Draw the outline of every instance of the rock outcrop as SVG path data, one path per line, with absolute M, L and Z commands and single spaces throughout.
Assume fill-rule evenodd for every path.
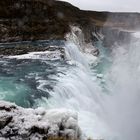
M 44 47 L 42 46 L 34 46 L 33 44 L 31 45 L 25 44 L 27 45 L 16 45 L 12 47 L 8 46 L 10 47 L 6 46 L 8 47 L 0 47 L 0 53 L 1 57 L 5 56 L 9 56 L 13 55 L 11 56 L 18 55 L 27 54 L 31 52 L 44 52 L 42 51 L 47 52 L 45 53 L 51 56 L 56 55 L 57 56 L 55 57 L 60 56 L 58 57 L 64 59 L 65 55 L 65 51 L 63 47 L 61 46 L 62 47 L 58 46 L 50 46 L 52 45 Z M 47 55 L 46 58 L 48 58 Z M 52 57 L 51 57 L 52 59 L 54 58 Z
M 59 1 L 53 0 L 1 0 L 0 3 L 0 42 L 8 42 L 28 40 L 36 40 L 59 39 L 64 39 L 66 32 L 67 34 L 70 30 L 70 26 L 68 25 L 76 25 L 80 27 L 83 31 L 85 35 L 85 40 L 88 41 L 92 38 L 92 32 L 99 29 L 99 30 L 104 27 L 110 28 L 127 29 L 137 29 L 140 25 L 140 14 L 136 13 L 113 13 L 105 12 L 85 11 L 81 10 L 66 2 Z
M 60 109 L 59 110 L 55 109 L 50 110 L 46 110 L 42 108 L 32 109 L 26 109 L 19 107 L 14 104 L 3 101 L 0 101 L 0 140 L 47 140 L 52 137 L 53 139 L 58 138 L 63 138 L 69 140 L 79 140 L 81 137 L 81 132 L 79 126 L 78 128 L 77 119 L 77 114 L 74 112 L 70 110 Z

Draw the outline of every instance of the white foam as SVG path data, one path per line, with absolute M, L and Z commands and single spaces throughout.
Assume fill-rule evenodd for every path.
M 50 51 L 38 52 L 31 52 L 27 54 L 19 55 L 12 56 L 8 56 L 8 58 L 12 58 L 13 60 L 13 58 L 20 59 L 37 59 L 50 60 L 54 60 L 61 59 L 61 52 L 58 50 L 54 51 Z
M 137 32 L 133 33 L 134 37 L 139 38 L 140 38 L 140 32 Z

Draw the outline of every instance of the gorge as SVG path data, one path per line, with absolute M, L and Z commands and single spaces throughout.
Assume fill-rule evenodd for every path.
M 140 56 L 139 52 L 140 38 L 139 28 L 140 26 L 140 13 L 113 13 L 107 12 L 85 11 L 81 10 L 66 2 L 51 0 L 2 0 L 0 3 L 0 90 L 0 139 L 5 140 L 26 140 L 49 140 L 58 138 L 63 140 L 85 140 L 89 139 L 94 140 L 138 140 L 140 136 L 139 132 L 140 128 L 139 93 L 140 90 L 139 85 L 140 65 L 139 60 Z

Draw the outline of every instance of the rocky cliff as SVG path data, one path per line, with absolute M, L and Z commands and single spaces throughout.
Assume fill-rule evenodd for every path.
M 93 31 L 97 31 L 104 27 L 106 28 L 119 29 L 129 29 L 133 30 L 138 28 L 140 24 L 140 14 L 136 13 L 113 13 L 105 12 L 85 11 L 81 10 L 66 2 L 51 0 L 1 0 L 0 3 L 0 42 L 8 42 L 28 40 L 36 40 L 59 39 L 64 39 L 66 32 L 67 34 L 70 30 L 70 26 L 68 25 L 76 25 L 80 26 L 85 34 L 85 38 L 87 42 L 88 41 L 92 38 L 92 35 L 91 35 Z

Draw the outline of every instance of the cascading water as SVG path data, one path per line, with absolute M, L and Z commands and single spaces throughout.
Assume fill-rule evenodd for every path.
M 15 57 L 5 58 L 0 61 L 0 84 L 2 85 L 0 88 L 0 99 L 15 102 L 19 105 L 26 107 L 38 107 L 42 106 L 48 109 L 55 108 L 62 108 L 71 109 L 78 112 L 79 124 L 83 132 L 86 136 L 94 139 L 115 140 L 138 140 L 140 136 L 139 137 L 140 124 L 139 97 L 140 87 L 139 89 L 140 63 L 139 61 L 140 57 L 140 48 L 139 46 L 140 42 L 139 38 L 132 40 L 130 44 L 122 45 L 120 46 L 116 44 L 112 49 L 104 48 L 101 40 L 98 41 L 96 45 L 100 51 L 100 55 L 98 58 L 92 55 L 92 52 L 96 49 L 90 44 L 86 44 L 84 41 L 84 37 L 80 29 L 76 27 L 74 27 L 71 34 L 67 35 L 68 41 L 64 45 L 66 56 L 66 60 L 57 59 L 51 60 L 46 59 L 46 55 L 41 53 L 37 55 L 31 54 L 20 56 L 16 60 Z M 58 52 L 50 55 L 54 57 Z
M 140 65 L 139 60 L 140 56 L 139 53 L 140 49 L 139 48 L 140 40 L 139 39 L 135 40 L 131 40 L 131 44 L 121 45 L 122 46 L 117 45 L 113 47 L 112 51 L 105 51 L 101 52 L 101 60 L 105 58 L 104 63 L 100 62 L 95 68 L 96 70 L 92 72 L 92 67 L 88 63 L 88 58 L 86 59 L 85 55 L 79 50 L 79 46 L 71 43 L 67 43 L 65 47 L 69 54 L 72 61 L 76 62 L 71 64 L 71 68 L 63 74 L 58 76 L 58 84 L 54 88 L 53 92 L 51 93 L 52 97 L 48 100 L 44 99 L 44 102 L 40 101 L 39 104 L 45 106 L 47 105 L 48 108 L 60 108 L 62 107 L 69 108 L 78 112 L 79 119 L 79 123 L 82 130 L 86 135 L 92 138 L 98 139 L 113 140 L 135 140 L 139 139 L 140 122 L 139 119 L 140 115 L 139 106 L 139 92 L 140 90 L 139 85 L 140 81 L 138 77 L 140 73 Z M 104 80 L 97 77 L 96 73 L 98 73 L 98 65 L 100 65 L 103 67 L 107 67 L 100 70 L 104 76 Z M 104 81 L 104 86 L 102 86 L 102 80 Z M 104 90 L 105 87 L 108 90 Z M 101 44 L 97 44 L 101 46 Z M 95 63 L 95 61 L 92 62 Z
M 40 106 L 41 106 L 49 108 L 62 108 L 62 107 L 74 110 L 78 113 L 79 120 L 79 124 L 83 132 L 89 137 L 98 139 L 107 138 L 111 135 L 108 127 L 102 118 L 104 112 L 103 109 L 103 100 L 102 87 L 100 87 L 100 80 L 98 80 L 96 71 L 92 68 L 92 64 L 96 64 L 97 62 L 97 57 L 94 56 L 89 53 L 84 52 L 84 47 L 86 46 L 80 46 L 83 45 L 82 40 L 81 38 L 77 39 L 77 36 L 73 33 L 72 32 L 72 37 L 76 37 L 74 39 L 69 38 L 69 41 L 66 42 L 65 47 L 66 52 L 68 61 L 67 62 L 67 63 L 72 66 L 68 69 L 63 70 L 63 73 L 53 76 L 55 77 L 52 78 L 57 79 L 58 82 L 55 87 L 54 87 L 52 92 L 50 92 L 51 98 L 48 99 L 44 98 L 37 100 L 36 103 Z M 96 49 L 92 46 L 89 46 L 91 50 Z M 62 71 L 61 68 L 60 71 Z M 42 84 L 44 83 L 39 83 Z
M 122 140 L 138 140 L 140 136 L 140 120 L 139 122 L 140 114 L 140 109 L 139 111 L 140 104 L 139 100 L 140 96 L 140 85 L 139 87 L 140 81 L 139 77 L 140 75 L 140 53 L 139 55 L 140 49 L 140 38 L 138 37 L 139 38 L 134 38 L 132 39 L 130 44 L 120 45 L 122 46 L 116 45 L 114 48 L 112 54 L 113 57 L 111 58 L 113 63 L 106 76 L 106 81 L 109 91 L 110 96 L 106 96 L 106 98 L 104 104 L 104 109 L 106 112 L 106 119 L 108 120 L 104 120 L 111 126 L 112 131 L 116 132 L 117 139 Z

